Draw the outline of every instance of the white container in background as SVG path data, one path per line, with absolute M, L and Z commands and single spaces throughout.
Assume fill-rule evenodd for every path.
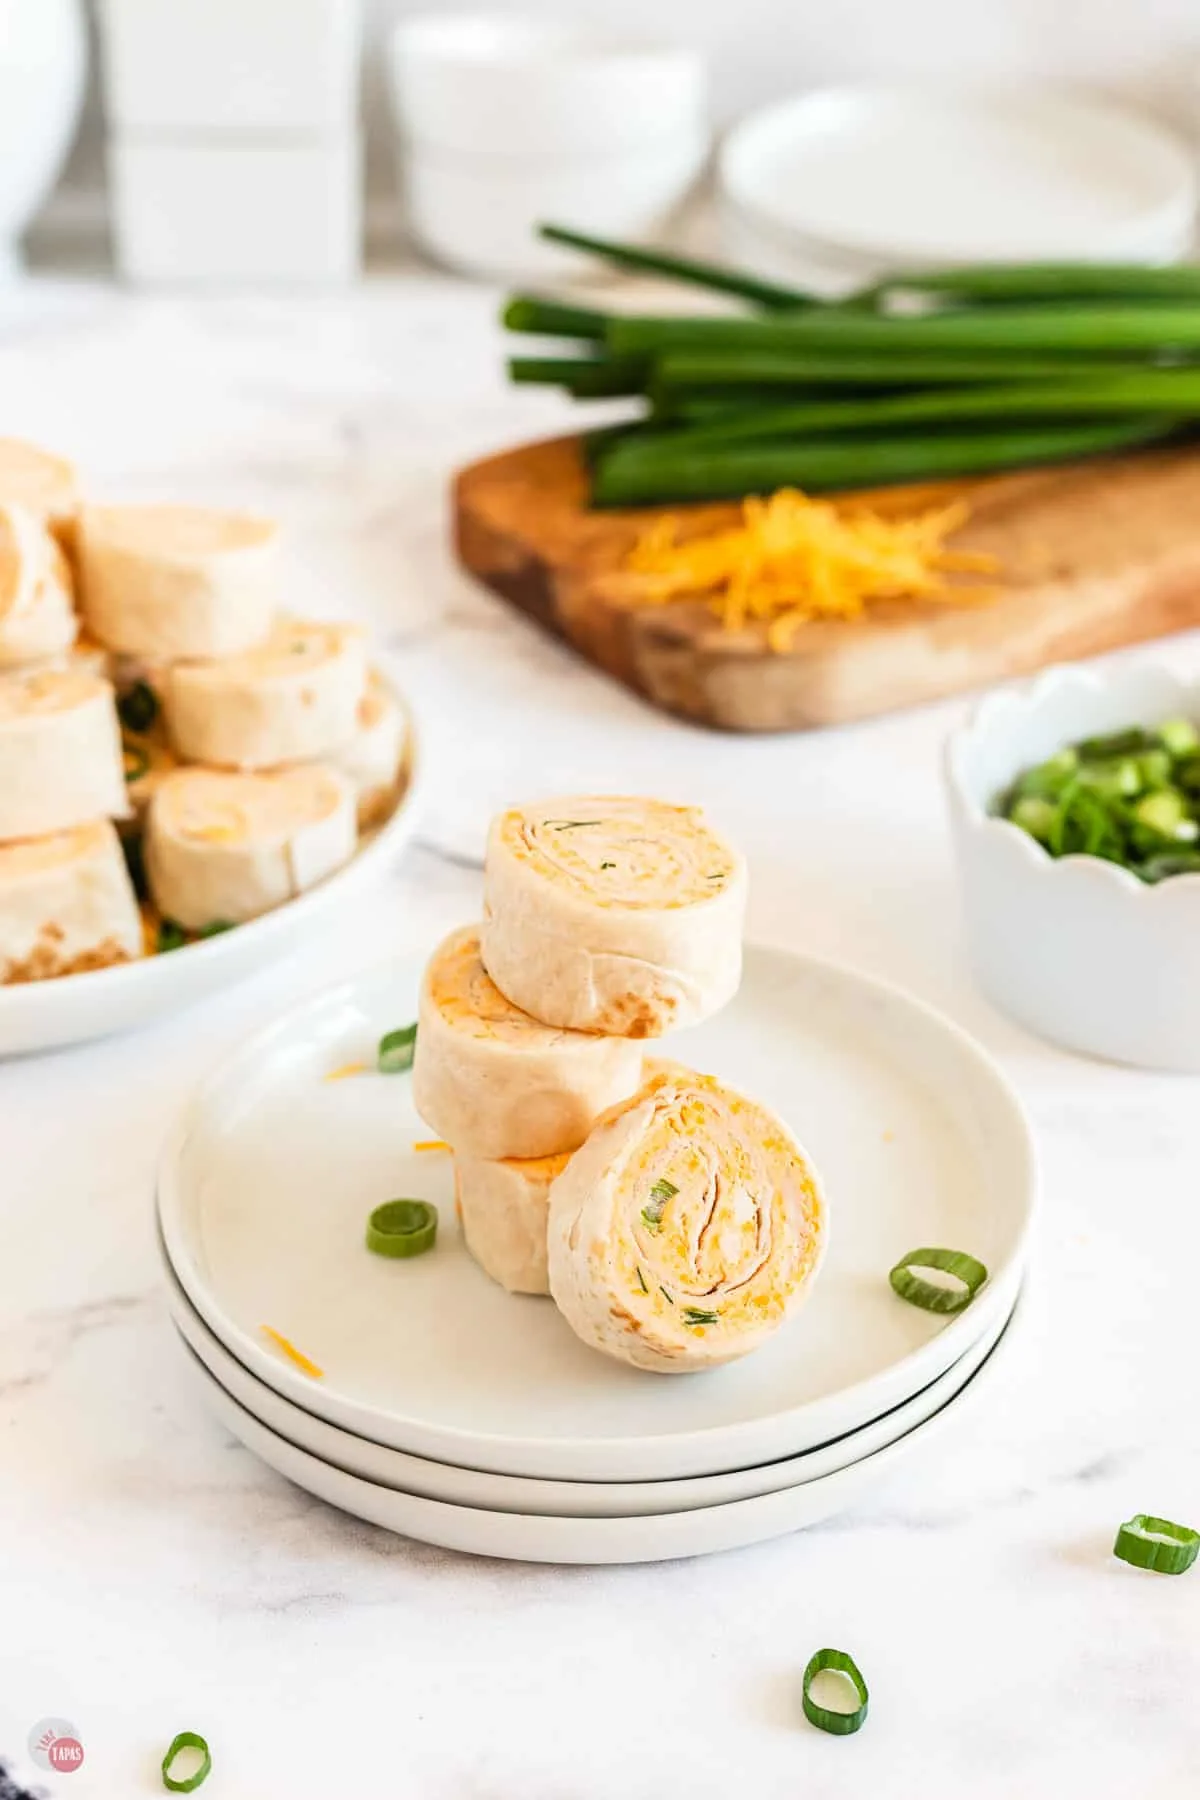
M 980 985 L 996 1006 L 1035 1033 L 1076 1051 L 1145 1068 L 1200 1074 L 1200 874 L 1182 874 L 1148 886 L 1125 868 L 1082 854 L 1055 860 L 1021 828 L 993 814 L 997 800 L 1020 773 L 1068 745 L 1136 725 L 1152 728 L 1175 716 L 1200 720 L 1200 684 L 1184 682 L 1160 665 L 1136 661 L 1107 670 L 1065 666 L 988 697 L 947 746 L 945 772 L 972 959 Z
M 20 264 L 16 241 L 54 185 L 73 139 L 82 105 L 87 56 L 85 23 L 81 0 L 0 0 L 0 280 Z
M 324 132 L 354 128 L 358 112 L 361 39 L 361 0 L 98 0 L 108 121 L 118 132 Z
M 354 276 L 361 263 L 362 140 L 348 132 L 326 139 L 287 145 L 236 142 L 189 144 L 122 139 L 110 144 L 114 236 L 119 270 L 128 280 L 150 283 L 269 285 L 338 283 Z
M 700 133 L 650 147 L 601 156 L 504 158 L 454 156 L 413 146 L 401 159 L 401 175 L 411 230 L 421 246 L 439 260 L 466 273 L 493 278 L 537 278 L 595 272 L 594 262 L 538 239 L 535 227 L 548 220 L 606 236 L 638 237 L 661 232 L 695 182 L 707 159 L 707 138 Z
M 706 84 L 703 60 L 692 50 L 644 45 L 581 29 L 509 18 L 465 15 L 442 17 L 430 14 L 398 25 L 390 41 L 391 90 L 397 125 L 404 140 L 453 153 L 516 155 L 616 154 L 633 146 L 672 145 L 701 136 L 706 127 Z

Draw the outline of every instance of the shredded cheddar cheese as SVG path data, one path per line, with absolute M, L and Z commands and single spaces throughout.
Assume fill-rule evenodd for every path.
M 368 1065 L 360 1060 L 341 1065 L 328 1072 L 323 1078 L 325 1082 L 336 1082 L 356 1076 L 367 1071 Z
M 263 1324 L 260 1329 L 300 1371 L 315 1379 L 324 1379 L 324 1370 L 294 1346 L 287 1338 L 270 1326 Z
M 798 490 L 784 489 L 765 499 L 750 496 L 743 502 L 741 522 L 732 528 L 690 538 L 680 537 L 680 517 L 668 514 L 645 531 L 630 554 L 627 569 L 646 578 L 634 604 L 656 604 L 705 596 L 726 630 L 735 632 L 754 622 L 764 624 L 771 650 L 785 652 L 800 626 L 816 619 L 858 619 L 872 602 L 890 599 L 928 600 L 958 604 L 994 598 L 995 588 L 945 579 L 951 574 L 994 574 L 998 565 L 992 556 L 947 549 L 947 539 L 965 523 L 969 509 L 961 502 L 905 518 L 889 519 L 865 509 L 812 499 Z
M 438 1139 L 416 1141 L 412 1146 L 413 1152 L 430 1153 L 450 1153 L 452 1147 L 446 1141 Z

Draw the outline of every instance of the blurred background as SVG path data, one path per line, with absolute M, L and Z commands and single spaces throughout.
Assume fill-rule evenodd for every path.
M 221 131 L 262 148 L 303 145 L 317 154 L 306 179 L 314 197 L 325 181 L 362 199 L 362 237 L 369 262 L 393 262 L 404 249 L 403 209 L 397 192 L 394 109 L 389 96 L 387 41 L 397 25 L 419 13 L 443 19 L 475 9 L 365 0 L 182 0 L 0 0 L 0 59 L 10 75 L 0 88 L 0 200 L 19 178 L 30 134 L 72 145 L 51 196 L 34 195 L 34 224 L 24 235 L 31 262 L 111 267 L 116 145 L 215 144 Z M 837 5 L 806 5 L 786 0 L 588 0 L 490 0 L 489 13 L 661 40 L 698 51 L 707 72 L 711 120 L 718 129 L 773 98 L 846 81 L 1067 83 L 1129 100 L 1185 133 L 1194 145 L 1200 137 L 1200 10 L 1187 0 L 973 0 L 839 0 Z M 217 53 L 231 31 L 252 57 L 277 34 L 275 107 L 232 123 L 206 117 L 202 92 L 196 116 L 185 126 L 175 90 L 194 55 L 189 40 L 202 23 Z M 160 252 L 116 243 L 115 257 L 128 274 L 148 273 Z M 345 237 L 360 240 L 358 219 L 342 220 L 340 254 L 331 254 L 326 274 L 346 274 Z M 32 104 L 30 68 L 42 90 L 37 121 L 22 127 L 20 93 Z M 148 157 L 126 177 L 145 207 L 145 185 L 156 179 Z M 145 89 L 158 79 L 162 117 L 146 111 Z M 306 48 L 325 73 L 322 83 L 305 67 Z M 362 163 L 346 143 L 362 127 Z M 121 94 L 113 87 L 118 61 L 124 70 Z M 42 157 L 58 162 L 52 143 Z

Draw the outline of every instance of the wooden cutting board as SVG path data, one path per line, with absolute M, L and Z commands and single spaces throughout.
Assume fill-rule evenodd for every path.
M 584 657 L 667 711 L 698 723 L 742 732 L 805 728 L 870 716 L 1200 624 L 1200 450 L 1188 447 L 1117 457 L 1007 476 L 886 490 L 854 497 L 893 514 L 969 497 L 973 513 L 954 545 L 998 557 L 1004 592 L 989 605 L 881 604 L 859 622 L 816 622 L 801 628 L 787 654 L 771 653 L 759 626 L 726 634 L 702 602 L 638 609 L 629 604 L 637 583 L 623 568 L 630 547 L 656 511 L 590 511 L 576 439 L 558 439 L 524 447 L 471 465 L 454 482 L 456 550 L 465 568 L 539 624 L 569 641 Z M 737 509 L 723 505 L 680 509 L 699 530 L 733 520 Z

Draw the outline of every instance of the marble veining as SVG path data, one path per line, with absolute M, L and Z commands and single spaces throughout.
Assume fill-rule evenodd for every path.
M 117 1800 L 160 1792 L 156 1761 L 177 1729 L 202 1729 L 214 1746 L 213 1800 L 406 1795 L 411 1800 L 723 1799 L 746 1790 L 766 1800 L 1083 1800 L 1183 1800 L 1200 1786 L 1200 1575 L 1177 1582 L 1136 1575 L 1108 1556 L 1116 1523 L 1139 1508 L 1200 1521 L 1194 1270 L 1200 1262 L 1194 1082 L 1092 1065 L 1031 1040 L 982 1001 L 965 966 L 938 775 L 938 749 L 962 702 L 808 737 L 755 740 L 711 736 L 652 714 L 458 575 L 446 554 L 446 473 L 459 461 L 563 424 L 562 402 L 504 387 L 493 293 L 414 273 L 339 296 L 283 300 L 130 296 L 86 283 L 43 281 L 5 295 L 0 315 L 0 429 L 61 447 L 85 465 L 97 493 L 236 501 L 280 513 L 292 542 L 289 605 L 367 620 L 421 716 L 433 792 L 419 843 L 382 888 L 261 979 L 137 1035 L 0 1066 L 0 1757 L 31 1779 L 24 1739 L 36 1719 L 63 1714 L 79 1726 L 88 1758 L 68 1792 Z M 855 1513 L 771 1545 L 660 1568 L 560 1569 L 466 1559 L 391 1537 L 299 1494 L 231 1441 L 197 1404 L 158 1293 L 150 1206 L 158 1147 L 194 1081 L 248 1032 L 323 983 L 434 940 L 477 912 L 483 824 L 500 801 L 539 791 L 627 787 L 704 801 L 738 833 L 751 858 L 753 935 L 859 964 L 945 1009 L 998 1056 L 1031 1110 L 1045 1177 L 1035 1268 L 1006 1376 L 989 1401 Z M 822 1643 L 851 1649 L 871 1682 L 872 1718 L 857 1739 L 821 1738 L 799 1714 L 799 1672 Z M 1169 655 L 1196 666 L 1197 641 L 1180 639 Z

